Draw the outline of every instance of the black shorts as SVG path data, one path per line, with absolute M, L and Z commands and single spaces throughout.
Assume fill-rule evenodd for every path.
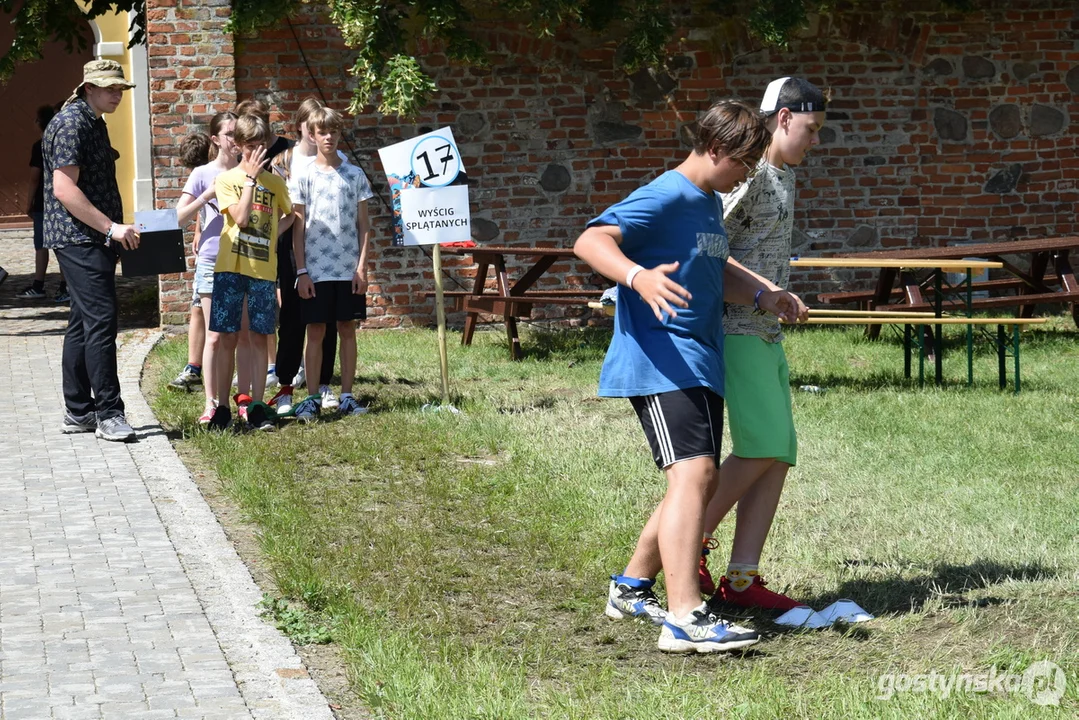
M 717 467 L 719 466 L 723 421 L 723 398 L 704 386 L 651 395 L 629 398 L 638 416 L 650 446 L 657 467 L 664 469 L 678 462 L 704 456 L 712 456 Z
M 310 299 L 300 299 L 300 316 L 303 325 L 342 322 L 366 319 L 366 294 L 352 294 L 351 281 L 325 281 L 314 284 L 315 297 Z

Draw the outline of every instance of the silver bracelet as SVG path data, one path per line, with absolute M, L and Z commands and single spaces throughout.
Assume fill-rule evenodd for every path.
M 116 224 L 115 222 L 112 222 L 108 230 L 105 235 L 106 242 L 111 242 L 112 240 L 114 231 Z

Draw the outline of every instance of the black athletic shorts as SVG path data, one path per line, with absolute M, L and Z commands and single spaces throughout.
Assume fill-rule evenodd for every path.
M 315 298 L 300 300 L 300 317 L 304 325 L 311 324 L 332 323 L 366 319 L 366 294 L 352 294 L 351 281 L 325 281 L 314 284 Z
M 638 416 L 652 451 L 657 468 L 664 469 L 678 462 L 704 456 L 712 456 L 717 467 L 719 466 L 723 421 L 723 398 L 705 386 L 645 396 L 631 397 L 630 400 Z

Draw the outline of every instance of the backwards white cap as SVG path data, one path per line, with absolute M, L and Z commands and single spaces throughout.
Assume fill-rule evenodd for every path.
M 760 110 L 764 113 L 771 113 L 785 107 L 794 112 L 821 112 L 826 110 L 826 104 L 822 102 L 801 102 L 779 103 L 779 97 L 781 89 L 792 78 L 788 76 L 774 80 L 768 84 L 761 102 Z

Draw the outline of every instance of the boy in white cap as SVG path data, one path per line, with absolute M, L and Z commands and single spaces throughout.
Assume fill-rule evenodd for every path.
M 116 111 L 125 90 L 135 86 L 125 79 L 120 64 L 110 60 L 96 60 L 85 64 L 83 82 L 47 126 L 41 142 L 44 166 L 44 221 L 45 248 L 54 250 L 68 286 L 71 302 L 69 324 L 65 337 L 62 360 L 65 413 L 61 430 L 66 433 L 95 432 L 98 437 L 113 441 L 133 441 L 136 435 L 125 419 L 117 372 L 116 349 L 118 314 L 115 283 L 116 243 L 129 250 L 138 246 L 139 235 L 134 226 L 123 224 L 123 207 L 116 179 L 115 156 L 102 115 Z
M 635 550 L 624 571 L 611 577 L 605 614 L 616 619 L 635 617 L 661 626 L 658 648 L 664 651 L 706 653 L 737 649 L 757 642 L 759 634 L 716 617 L 700 600 L 696 567 L 706 505 L 714 494 L 721 439 L 724 385 L 723 328 L 717 321 L 725 302 L 738 302 L 782 316 L 789 321 L 804 319 L 807 310 L 797 297 L 768 285 L 729 259 L 720 192 L 729 192 L 756 167 L 770 137 L 757 112 L 742 102 L 720 101 L 697 121 L 694 149 L 682 163 L 594 218 L 576 242 L 573 251 L 602 275 L 621 283 L 613 338 L 600 373 L 600 396 L 628 398 L 639 418 L 657 465 L 666 475 L 667 493 L 643 528 Z M 651 588 L 661 567 L 665 573 L 669 611 L 664 611 Z
M 787 473 L 797 460 L 797 441 L 793 422 L 787 362 L 781 342 L 783 337 L 778 319 L 739 305 L 728 305 L 724 321 L 725 399 L 734 451 L 721 463 L 719 484 L 706 512 L 704 545 L 699 572 L 701 589 L 737 606 L 788 610 L 799 603 L 767 588 L 757 569 Z M 769 83 L 760 106 L 773 139 L 751 178 L 734 190 L 723 195 L 724 221 L 729 238 L 731 258 L 757 274 L 772 291 L 788 285 L 796 181 L 792 167 L 800 164 L 811 148 L 819 143 L 819 132 L 825 121 L 826 95 L 803 78 L 785 77 Z M 738 506 L 735 534 L 728 569 L 716 589 L 706 565 L 708 551 L 716 547 L 711 534 L 736 502 Z

